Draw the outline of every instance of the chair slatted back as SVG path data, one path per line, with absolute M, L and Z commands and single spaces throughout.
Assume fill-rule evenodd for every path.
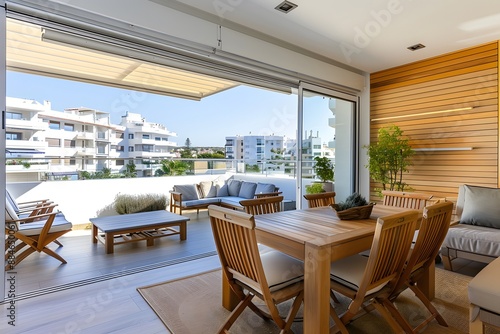
M 400 279 L 403 283 L 409 279 L 417 270 L 427 268 L 434 262 L 443 241 L 448 231 L 450 225 L 453 206 L 453 202 L 442 202 L 424 208 L 422 221 L 421 221 L 417 239 L 409 257 L 405 270 Z
M 378 218 L 373 242 L 364 277 L 359 289 L 360 296 L 364 296 L 367 292 L 383 283 L 391 281 L 394 285 L 400 276 L 407 258 L 411 245 L 419 215 L 418 211 L 414 210 L 411 210 L 401 213 Z
M 270 290 L 264 291 L 267 284 L 259 252 L 255 230 L 255 222 L 253 216 L 245 213 L 212 205 L 209 208 L 210 220 L 215 242 L 223 270 L 230 282 L 234 278 L 244 283 L 253 289 L 257 293 L 270 295 Z
M 257 215 L 264 214 L 273 213 L 281 211 L 281 204 L 284 198 L 283 196 L 272 196 L 270 197 L 263 197 L 255 199 L 241 200 L 240 203 L 244 208 L 246 213 L 253 215 Z
M 308 207 L 310 208 L 321 207 L 325 207 L 335 203 L 335 197 L 336 193 L 334 192 L 322 192 L 324 193 L 309 194 L 305 194 L 304 197 L 308 202 Z
M 404 208 L 422 210 L 431 200 L 433 196 L 428 194 L 413 192 L 386 191 L 385 191 L 382 191 L 383 199 L 383 205 L 400 207 Z

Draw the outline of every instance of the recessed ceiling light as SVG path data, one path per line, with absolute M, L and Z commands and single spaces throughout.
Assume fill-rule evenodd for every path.
M 287 13 L 299 6 L 289 1 L 287 1 L 285 0 L 277 6 L 276 5 L 275 9 L 282 12 Z
M 420 49 L 425 48 L 425 45 L 424 45 L 420 43 L 413 45 L 406 48 L 412 51 L 415 51 Z

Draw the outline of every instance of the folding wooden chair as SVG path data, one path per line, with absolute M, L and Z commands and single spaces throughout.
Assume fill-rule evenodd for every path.
M 424 208 L 423 214 L 423 218 L 421 222 L 417 239 L 411 252 L 402 274 L 397 283 L 393 291 L 387 295 L 381 295 L 377 297 L 377 302 L 383 305 L 399 323 L 406 333 L 417 333 L 421 330 L 432 320 L 436 319 L 440 325 L 447 327 L 447 323 L 421 290 L 416 283 L 433 263 L 436 256 L 446 235 L 450 225 L 453 207 L 453 202 L 442 202 Z M 417 326 L 413 328 L 408 322 L 399 312 L 393 303 L 400 293 L 408 288 L 411 289 L 429 311 L 431 315 Z
M 404 208 L 421 210 L 433 199 L 433 195 L 415 192 L 386 191 L 382 191 L 383 199 L 383 205 L 400 207 Z
M 72 224 L 56 211 L 34 215 L 29 215 L 23 218 L 19 217 L 14 210 L 9 201 L 6 201 L 6 212 L 5 231 L 6 235 L 5 250 L 5 256 L 6 270 L 11 270 L 24 259 L 33 252 L 43 252 L 57 259 L 63 263 L 67 263 L 61 256 L 50 249 L 46 246 L 72 229 Z
M 312 194 L 307 194 L 303 195 L 306 200 L 307 200 L 309 208 L 322 207 L 328 206 L 332 204 L 335 204 L 335 197 L 336 193 L 334 192 L 324 192 L 320 193 Z
M 271 251 L 263 254 L 259 254 L 255 229 L 255 222 L 253 216 L 245 213 L 212 205 L 208 208 L 213 233 L 223 272 L 223 276 L 227 281 L 233 293 L 239 298 L 240 302 L 217 332 L 226 334 L 231 326 L 247 306 L 258 315 L 263 318 L 271 318 L 281 330 L 281 334 L 291 332 L 290 328 L 303 300 L 303 262 L 278 251 Z M 276 305 L 294 298 L 292 306 L 285 319 L 281 319 Z M 268 309 L 270 314 L 258 308 L 252 301 L 255 296 L 263 300 Z
M 342 334 L 347 332 L 345 325 L 350 322 L 366 303 L 370 303 L 378 295 L 392 291 L 401 274 L 408 255 L 419 214 L 415 209 L 402 213 L 378 218 L 371 250 L 370 257 L 357 254 L 332 263 L 331 268 L 331 289 L 348 297 L 352 300 L 346 311 L 339 318 L 331 306 L 331 315 Z M 396 332 L 400 331 L 400 327 L 387 310 L 379 304 L 372 303 Z
M 280 212 L 282 207 L 283 196 L 272 196 L 270 197 L 264 197 L 253 199 L 241 200 L 240 203 L 244 208 L 246 213 L 253 215 L 265 214 L 269 213 Z

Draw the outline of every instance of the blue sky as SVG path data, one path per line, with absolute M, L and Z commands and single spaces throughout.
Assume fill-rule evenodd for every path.
M 53 110 L 62 111 L 66 108 L 85 107 L 109 112 L 112 123 L 119 124 L 121 117 L 128 111 L 141 114 L 148 121 L 165 125 L 169 130 L 177 133 L 178 137 L 173 139 L 180 147 L 184 145 L 186 138 L 190 138 L 191 146 L 224 146 L 226 136 L 245 135 L 251 134 L 258 135 L 284 135 L 296 139 L 296 125 L 297 95 L 289 95 L 246 86 L 240 86 L 205 98 L 200 101 L 195 101 L 84 83 L 7 71 L 7 96 L 19 98 L 33 99 L 41 103 L 45 100 L 50 101 Z M 324 120 L 317 127 L 324 126 Z

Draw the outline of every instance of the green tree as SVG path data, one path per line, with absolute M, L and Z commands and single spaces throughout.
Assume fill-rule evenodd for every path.
M 191 142 L 189 138 L 187 138 L 185 142 L 185 147 L 189 149 L 191 146 Z
M 133 160 L 129 160 L 129 161 L 126 166 L 126 170 L 124 173 L 124 177 L 127 177 L 132 178 L 137 176 L 136 173 L 136 166 Z
M 409 139 L 403 136 L 403 132 L 397 125 L 392 125 L 388 127 L 379 129 L 377 142 L 371 144 L 365 147 L 369 158 L 367 167 L 369 170 L 370 175 L 373 180 L 382 184 L 382 190 L 391 190 L 402 191 L 407 188 L 407 184 L 403 182 L 403 173 L 408 172 L 408 168 L 411 164 L 411 159 L 414 153 L 409 143 Z
M 164 175 L 173 176 L 183 175 L 189 167 L 188 164 L 182 161 L 174 160 L 165 160 L 165 159 L 160 161 L 161 165 L 161 169 L 157 170 L 155 173 L 156 176 L 160 176 Z

